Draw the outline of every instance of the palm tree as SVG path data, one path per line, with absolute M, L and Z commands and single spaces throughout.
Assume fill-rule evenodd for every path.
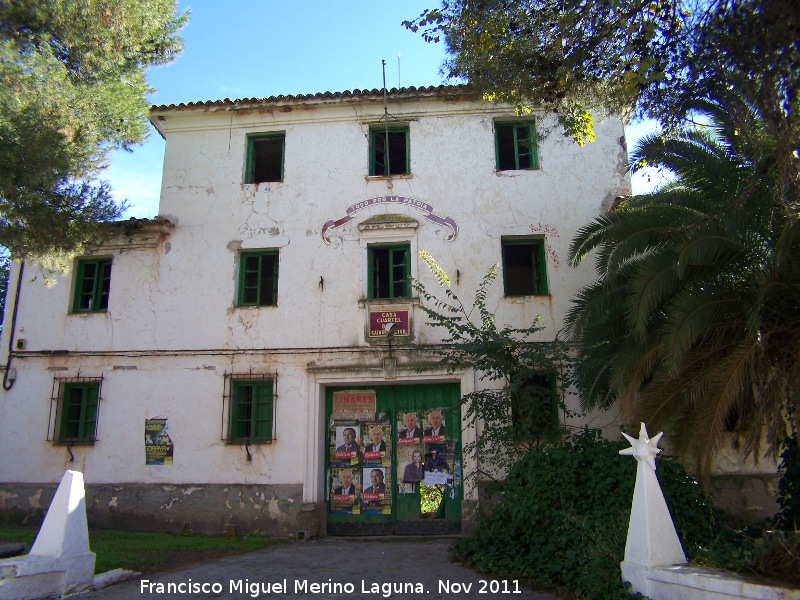
M 580 351 L 575 374 L 584 409 L 609 408 L 617 401 L 627 423 L 647 422 L 648 427 L 670 429 L 678 447 L 694 457 L 698 476 L 707 484 L 714 457 L 732 430 L 746 454 L 758 460 L 764 448 L 775 456 L 786 434 L 790 414 L 800 419 L 800 221 L 797 217 L 797 197 L 787 204 L 785 189 L 777 189 L 779 178 L 774 168 L 774 144 L 756 110 L 734 89 L 729 89 L 693 104 L 691 113 L 705 123 L 669 136 L 652 135 L 639 141 L 630 161 L 634 170 L 646 164 L 670 172 L 672 181 L 648 194 L 631 197 L 579 230 L 570 247 L 570 262 L 575 266 L 593 254 L 599 278 L 579 292 L 567 317 L 567 330 Z

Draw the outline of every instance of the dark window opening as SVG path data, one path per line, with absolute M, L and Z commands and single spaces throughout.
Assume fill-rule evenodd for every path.
M 535 127 L 532 121 L 518 124 L 495 123 L 496 141 L 496 163 L 498 171 L 513 170 L 538 169 L 538 162 Z
M 538 295 L 544 295 L 548 294 L 545 264 L 544 240 L 512 241 L 504 240 L 502 247 L 504 290 L 507 296 Z
M 376 127 L 370 130 L 370 176 L 382 176 L 408 174 L 410 172 L 408 152 L 409 145 L 408 136 L 409 132 L 408 128 L 388 128 L 388 134 L 384 127 Z
M 369 295 L 370 299 L 393 298 L 410 298 L 410 250 L 409 246 L 382 247 L 369 247 L 369 280 L 370 284 Z
M 258 137 L 248 137 L 248 158 L 245 183 L 278 182 L 283 181 L 283 160 L 285 135 L 280 136 Z

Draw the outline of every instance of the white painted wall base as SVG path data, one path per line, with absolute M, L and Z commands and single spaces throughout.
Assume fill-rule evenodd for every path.
M 621 564 L 623 581 L 631 583 L 632 591 L 638 592 L 653 600 L 729 600 L 734 599 L 757 600 L 800 600 L 800 589 L 790 589 L 758 583 L 724 570 L 677 565 L 672 567 L 648 567 L 629 562 L 624 560 Z

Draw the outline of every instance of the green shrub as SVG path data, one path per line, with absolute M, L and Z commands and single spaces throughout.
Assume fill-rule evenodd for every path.
M 453 550 L 455 557 L 484 572 L 524 579 L 534 587 L 558 590 L 583 598 L 627 598 L 622 584 L 619 564 L 623 559 L 636 471 L 635 461 L 619 456 L 619 451 L 630 444 L 603 439 L 598 430 L 584 429 L 560 442 L 529 451 L 513 468 L 497 496 L 492 511 L 481 515 L 477 532 L 473 537 L 458 541 Z M 715 510 L 705 499 L 697 484 L 678 463 L 665 457 L 657 460 L 657 474 L 688 558 L 708 551 L 724 530 Z

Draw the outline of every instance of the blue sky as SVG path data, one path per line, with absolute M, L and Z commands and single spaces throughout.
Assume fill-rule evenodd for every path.
M 148 69 L 148 83 L 157 90 L 150 98 L 152 105 L 225 99 L 259 98 L 282 94 L 310 94 L 319 92 L 382 88 L 383 83 L 382 59 L 386 61 L 386 87 L 428 86 L 447 83 L 439 73 L 445 54 L 442 44 L 429 44 L 400 24 L 403 20 L 416 18 L 425 8 L 437 6 L 436 0 L 228 0 L 179 0 L 180 10 L 191 10 L 189 24 L 183 29 L 184 51 L 172 64 Z M 158 214 L 164 142 L 151 126 L 149 141 L 130 152 L 118 151 L 111 155 L 109 168 L 100 176 L 111 183 L 116 200 L 126 199 L 129 206 L 125 217 L 149 218 Z M 633 127 L 627 136 L 630 148 L 640 129 Z

